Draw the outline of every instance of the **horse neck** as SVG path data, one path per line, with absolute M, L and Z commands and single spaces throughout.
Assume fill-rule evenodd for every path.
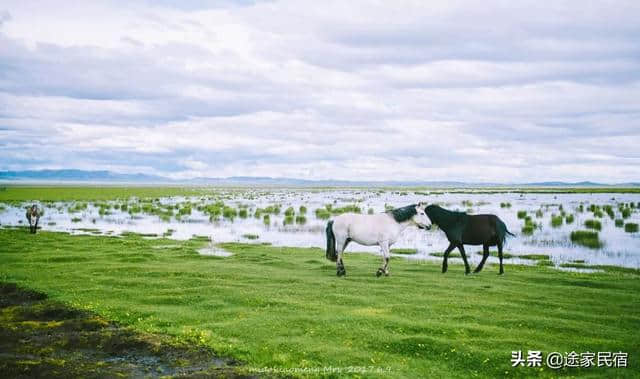
M 399 225 L 400 232 L 404 231 L 406 228 L 410 226 L 415 224 L 411 219 L 406 221 L 396 223 Z
M 435 212 L 434 212 L 430 215 L 429 216 L 433 223 L 442 227 L 442 226 L 446 226 L 448 217 L 452 212 L 440 207 L 436 208 L 435 207 Z

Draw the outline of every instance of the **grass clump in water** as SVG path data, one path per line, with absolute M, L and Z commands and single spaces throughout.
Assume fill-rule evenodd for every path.
M 587 228 L 596 230 L 600 231 L 602 229 L 602 225 L 600 221 L 599 220 L 589 219 L 591 220 L 586 220 L 584 224 Z
M 596 249 L 602 247 L 602 244 L 599 238 L 598 232 L 581 230 L 571 232 L 570 238 L 573 243 L 581 245 L 587 247 Z
M 80 212 L 86 210 L 88 205 L 87 204 L 86 202 L 78 202 L 68 209 L 69 214 L 70 213 L 75 213 Z
M 611 219 L 613 220 L 615 218 L 615 214 L 613 209 L 611 205 L 605 205 L 604 208 L 605 211 L 610 218 Z
M 331 217 L 331 213 L 325 208 L 319 208 L 315 210 L 315 214 L 316 218 L 324 220 L 328 219 Z
M 560 227 L 563 223 L 563 218 L 561 215 L 557 216 L 556 215 L 552 215 L 551 218 L 551 226 L 555 228 Z
M 570 224 L 574 222 L 575 219 L 573 214 L 569 214 L 565 216 L 565 222 L 566 224 Z
M 222 213 L 224 218 L 227 219 L 232 219 L 236 217 L 237 217 L 238 213 L 236 209 L 232 207 L 228 206 L 225 206 L 223 209 Z
M 517 214 L 517 218 L 520 219 L 525 219 L 525 218 L 527 215 L 527 211 L 518 211 Z
M 622 219 L 615 219 L 615 225 L 616 227 L 620 227 L 620 228 L 624 226 L 624 220 Z
M 624 228 L 625 232 L 632 233 L 636 233 L 639 231 L 639 227 L 637 223 L 626 223 L 624 226 Z
M 532 235 L 536 229 L 540 227 L 540 225 L 536 223 L 532 220 L 531 216 L 525 215 L 524 219 L 525 223 L 521 230 L 521 232 L 525 235 Z

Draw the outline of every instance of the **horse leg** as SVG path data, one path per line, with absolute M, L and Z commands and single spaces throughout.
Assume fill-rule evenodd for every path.
M 503 245 L 502 241 L 498 240 L 497 244 L 499 260 L 500 267 L 499 270 L 499 275 L 503 275 L 504 274 L 503 263 Z
M 450 253 L 455 247 L 456 246 L 452 243 L 450 243 L 450 244 L 446 250 L 445 251 L 443 256 L 442 273 L 446 273 L 446 272 L 448 268 L 448 258 Z
M 483 247 L 483 255 L 482 259 L 480 263 L 474 271 L 474 273 L 478 273 L 482 270 L 485 263 L 489 255 L 489 246 L 488 244 L 484 244 Z
M 459 244 L 458 247 L 459 250 L 461 254 L 463 261 L 465 265 L 465 275 L 468 275 L 470 272 L 470 267 L 467 260 L 466 254 L 464 249 L 463 244 Z
M 342 236 L 337 236 L 336 241 L 337 258 L 336 261 L 337 275 L 338 277 L 346 275 L 346 271 L 344 267 L 342 256 L 345 249 L 348 243 L 348 239 Z
M 382 275 L 389 276 L 388 265 L 390 257 L 389 249 L 389 245 L 387 241 L 384 241 L 380 243 L 380 246 L 383 258 L 383 266 L 377 270 L 376 275 L 378 277 Z
M 36 222 L 35 223 L 33 232 L 34 234 L 37 233 L 38 224 L 39 220 L 39 218 L 36 218 Z

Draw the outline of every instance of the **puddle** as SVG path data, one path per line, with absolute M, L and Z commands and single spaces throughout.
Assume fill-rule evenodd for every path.
M 204 248 L 197 250 L 200 255 L 210 256 L 225 257 L 229 257 L 233 255 L 232 253 L 225 250 L 214 245 L 211 245 Z

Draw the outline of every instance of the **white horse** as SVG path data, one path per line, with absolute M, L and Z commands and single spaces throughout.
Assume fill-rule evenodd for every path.
M 327 245 L 326 258 L 336 262 L 338 276 L 347 275 L 343 264 L 342 255 L 349 242 L 353 241 L 366 246 L 379 245 L 383 256 L 383 266 L 377 270 L 376 275 L 389 275 L 388 267 L 390 255 L 390 246 L 396 242 L 400 234 L 408 227 L 414 225 L 424 229 L 430 229 L 431 222 L 425 211 L 427 203 L 419 203 L 392 210 L 384 213 L 372 215 L 366 215 L 347 213 L 340 215 L 329 221 L 326 228 Z
M 39 219 L 41 215 L 41 211 L 40 211 L 35 203 L 31 207 L 27 207 L 26 216 L 28 220 L 30 229 L 30 232 L 35 234 L 37 232 L 38 224 Z

